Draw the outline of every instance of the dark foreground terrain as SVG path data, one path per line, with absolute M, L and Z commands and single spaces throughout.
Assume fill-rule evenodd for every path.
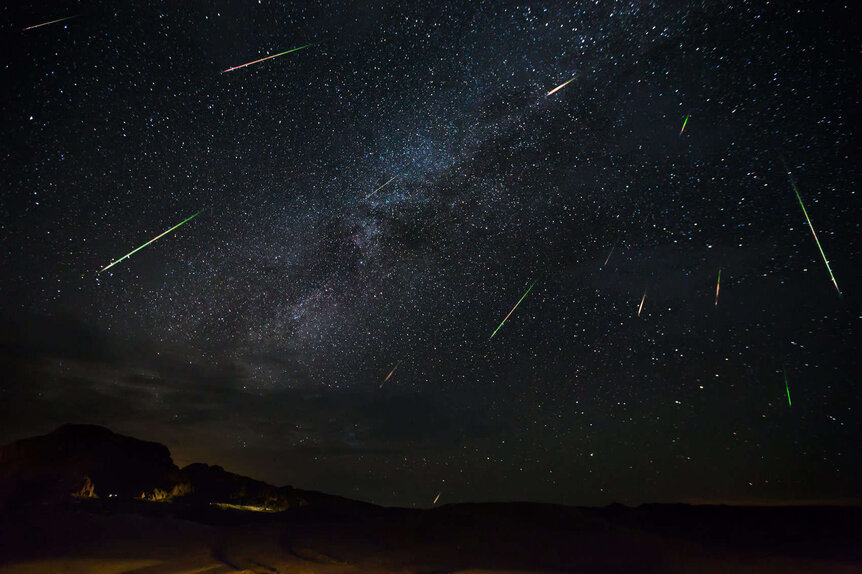
M 862 511 L 853 508 L 815 507 L 752 508 L 659 505 L 636 508 L 616 507 L 593 509 L 531 504 L 456 504 L 426 511 L 369 507 L 339 510 L 305 507 L 274 514 L 214 509 L 193 509 L 174 503 L 116 503 L 84 501 L 74 504 L 18 510 L 3 515 L 0 532 L 4 544 L 0 556 L 0 572 L 100 572 L 104 573 L 231 572 L 308 572 L 331 573 L 374 572 L 720 572 L 843 573 L 862 572 Z
M 97 427 L 65 427 L 52 434 L 7 445 L 0 453 L 0 572 L 138 573 L 301 572 L 332 573 L 377 572 L 627 572 L 839 573 L 862 572 L 862 507 L 759 507 L 648 505 L 637 507 L 578 508 L 527 503 L 457 504 L 426 510 L 386 508 L 288 487 L 279 489 L 205 464 L 176 469 L 163 447 L 114 434 Z M 124 463 L 114 452 L 109 465 L 102 456 L 118 446 L 141 450 Z M 148 453 L 161 469 L 143 472 Z M 73 489 L 75 496 L 61 496 L 63 489 Z

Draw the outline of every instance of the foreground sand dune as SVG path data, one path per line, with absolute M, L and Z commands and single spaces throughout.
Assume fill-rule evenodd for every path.
M 862 574 L 862 509 L 746 509 L 673 506 L 645 508 L 582 509 L 528 504 L 458 505 L 426 511 L 376 508 L 350 511 L 302 509 L 277 515 L 217 510 L 197 516 L 187 508 L 142 503 L 137 506 L 74 505 L 31 508 L 0 517 L 0 535 L 5 543 L 0 553 L 0 574 L 84 573 L 107 574 L 219 574 L 227 572 L 349 574 L 371 572 L 401 574 L 441 573 L 633 573 L 811 573 Z

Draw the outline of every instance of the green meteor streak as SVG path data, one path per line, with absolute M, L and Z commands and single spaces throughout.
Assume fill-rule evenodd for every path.
M 128 258 L 135 253 L 154 242 L 160 238 L 174 230 L 200 214 L 203 210 L 202 210 L 189 217 L 180 223 L 176 225 L 159 235 L 129 253 L 106 266 L 99 271 L 100 273 L 105 271 L 123 260 Z
M 389 180 L 377 188 L 365 197 L 366 200 L 375 194 L 381 189 L 385 187 L 395 179 L 399 176 L 396 176 L 398 175 L 394 176 Z
M 785 164 L 784 166 L 788 176 L 791 185 L 795 193 L 802 210 L 825 264 L 831 279 L 839 295 L 843 295 L 842 294 L 823 250 L 801 198 L 801 196 L 789 170 Z
M 533 283 L 519 300 L 509 313 L 495 330 L 489 338 L 489 340 L 493 338 L 495 334 L 496 334 L 506 321 L 511 315 L 517 307 L 529 293 L 537 281 L 536 279 Z
M 786 369 L 784 369 L 784 380 L 787 394 L 788 402 L 789 406 L 792 406 L 789 390 L 788 382 L 787 380 Z
M 682 135 L 690 115 L 687 115 L 684 120 L 684 122 L 680 131 L 680 135 Z

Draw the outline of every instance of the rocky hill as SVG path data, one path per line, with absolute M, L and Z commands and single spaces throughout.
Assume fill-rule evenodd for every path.
M 0 448 L 0 507 L 60 503 L 75 498 L 115 498 L 119 500 L 143 499 L 150 501 L 183 501 L 192 504 L 220 504 L 259 510 L 278 511 L 307 504 L 298 492 L 289 487 L 280 488 L 246 477 L 228 472 L 220 467 L 196 463 L 180 469 L 175 465 L 166 446 L 117 434 L 104 427 L 89 425 L 65 425 L 46 435 L 19 440 Z

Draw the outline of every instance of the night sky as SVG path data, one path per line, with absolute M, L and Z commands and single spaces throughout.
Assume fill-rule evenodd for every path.
M 498 2 L 298 3 L 228 1 L 5 3 L 0 9 L 0 160 L 0 442 L 45 433 L 66 422 L 93 423 L 170 446 L 178 465 L 201 461 L 264 480 L 386 504 L 427 506 L 458 501 L 529 500 L 588 505 L 658 501 L 761 502 L 862 498 L 860 291 L 862 281 L 859 6 L 854 2 L 732 2 L 546 2 L 525 6 Z M 782 162 L 792 175 L 841 292 L 835 288 Z M 199 211 L 200 215 L 102 273 L 102 268 Z M 225 73 L 226 69 L 308 44 L 304 49 Z M 493 332 L 532 284 L 536 284 L 492 339 Z

